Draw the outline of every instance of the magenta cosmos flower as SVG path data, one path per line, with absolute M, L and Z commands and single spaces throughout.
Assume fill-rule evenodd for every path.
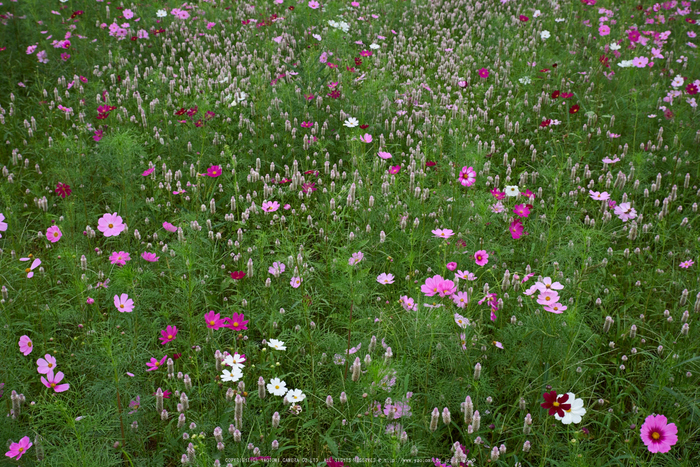
M 112 214 L 106 213 L 100 218 L 98 222 L 98 230 L 103 233 L 105 237 L 118 236 L 126 227 L 124 223 L 122 218 L 116 212 Z
M 485 68 L 483 68 L 478 70 L 478 73 L 481 78 L 487 78 L 489 75 L 489 71 Z
M 46 354 L 44 358 L 40 358 L 36 361 L 38 366 L 37 370 L 39 374 L 46 374 L 50 373 L 54 371 L 56 367 L 56 361 L 55 357 L 51 356 L 50 354 Z
M 162 330 L 161 333 L 162 337 L 158 338 L 161 340 L 161 344 L 164 345 L 169 342 L 173 341 L 176 337 L 178 332 L 176 327 L 168 325 L 165 330 Z
M 472 186 L 475 182 L 476 178 L 476 173 L 473 167 L 468 167 L 464 166 L 459 174 L 460 182 L 463 186 L 468 187 Z
M 216 165 L 213 165 L 207 169 L 207 173 L 206 175 L 213 178 L 218 177 L 222 174 L 222 170 L 220 166 Z
M 5 455 L 10 458 L 17 460 L 19 460 L 27 451 L 33 445 L 28 436 L 24 436 L 18 443 L 12 443 L 9 447 L 9 451 Z
M 687 269 L 691 267 L 694 263 L 694 261 L 692 260 L 688 260 L 681 263 L 680 263 L 679 267 Z
M 393 175 L 397 174 L 400 172 L 401 168 L 400 164 L 395 166 L 391 166 L 389 170 L 389 173 Z
M 274 212 L 278 210 L 280 206 L 280 203 L 276 201 L 272 202 L 268 201 L 264 201 L 262 204 L 262 209 L 266 212 Z
M 447 229 L 437 229 L 431 231 L 435 236 L 436 237 L 441 238 L 445 238 L 445 239 L 449 238 L 454 235 L 454 234 L 453 230 Z
M 480 266 L 485 266 L 488 262 L 489 255 L 488 254 L 485 250 L 480 250 L 476 252 L 475 252 L 474 256 L 476 264 Z
M 33 350 L 33 343 L 30 338 L 26 335 L 22 335 L 24 336 L 21 336 L 18 343 L 20 351 L 21 352 L 26 356 L 30 354 Z
M 69 389 L 70 385 L 66 383 L 62 384 L 58 384 L 64 379 L 64 374 L 60 371 L 54 375 L 54 372 L 49 372 L 46 378 L 41 377 L 41 382 L 48 388 L 53 389 L 57 393 L 66 391 Z
M 5 231 L 7 230 L 7 223 L 4 222 L 5 218 L 4 214 L 0 213 L 0 231 L 4 232 Z M 2 238 L 2 236 L 0 233 L 0 238 Z
M 152 174 L 155 170 L 155 168 L 153 167 L 150 168 L 145 170 L 142 174 L 142 176 L 146 177 Z
M 148 371 L 153 371 L 157 370 L 160 366 L 164 364 L 168 356 L 166 355 L 159 361 L 155 358 L 152 357 L 150 362 L 147 362 L 147 366 L 150 367 L 146 370 Z
M 521 217 L 526 218 L 529 216 L 530 212 L 530 206 L 532 205 L 523 204 L 519 204 L 514 206 L 513 212 L 517 215 Z
M 678 430 L 675 424 L 669 424 L 665 415 L 650 415 L 645 419 L 645 423 L 641 426 L 640 436 L 650 452 L 655 453 L 665 453 L 670 451 L 671 447 L 676 444 L 678 440 L 677 435 Z
M 162 225 L 165 230 L 172 233 L 177 232 L 177 227 L 176 227 L 172 224 L 168 222 L 163 222 L 163 224 Z
M 524 228 L 521 220 L 520 219 L 516 219 L 511 222 L 509 229 L 513 239 L 520 239 L 521 237 L 524 233 Z
M 149 262 L 157 262 L 159 258 L 160 257 L 157 257 L 155 253 L 143 252 L 141 256 L 143 259 Z
M 123 294 L 114 296 L 114 304 L 118 311 L 123 313 L 126 312 L 132 312 L 134 308 L 134 304 L 133 300 L 129 298 L 127 294 Z
M 226 323 L 225 319 L 220 319 L 220 314 L 216 313 L 212 310 L 205 314 L 205 320 L 208 328 L 210 329 L 217 330 L 221 328 L 221 327 L 225 327 Z
M 224 318 L 227 324 L 225 326 L 235 331 L 244 330 L 248 329 L 246 325 L 249 321 L 245 319 L 244 314 L 239 314 L 234 312 L 231 318 Z
M 117 264 L 121 266 L 123 266 L 131 259 L 129 253 L 121 251 L 119 252 L 114 252 L 110 255 L 109 259 L 112 265 Z
M 58 226 L 52 226 L 47 229 L 46 234 L 47 239 L 52 243 L 55 243 L 59 241 L 62 236 L 62 232 Z

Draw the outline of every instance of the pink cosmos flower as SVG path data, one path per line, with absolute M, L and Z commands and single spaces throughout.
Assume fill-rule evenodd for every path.
M 313 9 L 315 9 L 319 8 L 320 4 L 316 1 L 315 0 L 311 0 L 308 2 L 308 6 Z
M 217 25 L 216 24 L 215 22 L 208 22 L 206 26 L 208 30 L 210 30 Z
M 539 287 L 535 284 L 530 287 L 523 292 L 525 295 L 530 296 L 539 291 L 540 291 Z
M 610 27 L 606 25 L 601 25 L 599 28 L 599 32 L 600 36 L 606 36 L 610 34 Z
M 468 187 L 472 186 L 475 182 L 476 178 L 476 173 L 473 167 L 468 167 L 464 166 L 459 174 L 460 182 L 464 187 Z
M 25 271 L 27 274 L 27 278 L 32 278 L 34 274 L 33 271 L 36 268 L 41 264 L 41 260 L 37 258 L 35 259 L 34 259 L 30 267 L 25 269 Z M 26 258 L 20 258 L 20 261 L 28 261 L 32 258 L 28 257 Z
M 521 217 L 526 218 L 528 217 L 530 212 L 529 208 L 527 204 L 518 204 L 520 205 L 515 205 L 513 212 L 517 215 Z
M 433 296 L 438 293 L 438 289 L 440 285 L 444 279 L 440 275 L 436 275 L 431 278 L 427 278 L 425 284 L 421 285 L 421 290 L 425 295 L 429 297 Z
M 9 451 L 5 455 L 10 458 L 17 460 L 19 460 L 26 452 L 33 445 L 28 436 L 24 436 L 18 443 L 11 443 L 9 447 Z
M 360 141 L 366 143 L 371 143 L 373 140 L 372 135 L 366 133 L 360 137 Z
M 159 258 L 160 257 L 157 257 L 155 253 L 143 252 L 141 256 L 143 259 L 149 262 L 157 262 Z
M 460 278 L 458 279 L 473 281 L 477 279 L 476 275 L 468 271 L 464 271 L 458 270 L 456 274 L 455 273 L 455 278 Z
M 560 298 L 557 292 L 550 290 L 545 291 L 541 292 L 537 299 L 537 303 L 541 305 L 550 305 L 558 302 Z
M 146 370 L 148 371 L 153 371 L 157 370 L 160 366 L 164 364 L 168 356 L 166 355 L 159 361 L 155 358 L 151 358 L 150 362 L 147 362 L 147 366 L 150 367 Z
M 561 283 L 557 282 L 552 282 L 552 279 L 549 277 L 545 277 L 541 282 L 537 281 L 535 284 L 539 290 L 543 292 L 549 290 L 561 290 L 565 287 Z
M 667 418 L 663 415 L 649 415 L 642 426 L 640 432 L 641 438 L 651 453 L 665 453 L 670 451 L 671 447 L 675 445 L 678 440 L 677 435 L 678 431 L 676 425 L 672 423 L 669 424 Z
M 41 381 L 47 388 L 54 389 L 54 391 L 58 393 L 66 391 L 69 389 L 70 385 L 66 383 L 62 384 L 58 384 L 64 379 L 64 374 L 60 371 L 54 375 L 53 371 L 48 373 L 46 379 L 42 375 Z
M 221 327 L 225 327 L 226 321 L 220 318 L 220 314 L 216 313 L 212 310 L 205 314 L 205 320 L 208 328 L 210 329 L 217 330 L 221 328 Z
M 116 212 L 112 214 L 106 213 L 100 218 L 98 222 L 98 230 L 103 233 L 105 237 L 118 236 L 126 227 L 121 218 Z
M 244 314 L 239 314 L 234 312 L 231 318 L 225 317 L 227 324 L 224 326 L 235 331 L 246 330 L 248 329 L 246 325 L 250 321 L 245 319 Z
M 143 176 L 145 177 L 150 175 L 156 170 L 154 169 L 156 168 L 152 167 L 143 172 L 142 175 Z
M 400 164 L 395 166 L 391 166 L 389 170 L 389 173 L 392 174 L 397 174 L 400 172 L 401 168 Z
M 606 156 L 606 157 L 602 159 L 602 162 L 606 164 L 612 164 L 620 161 L 621 160 L 617 157 L 613 158 L 615 159 L 610 159 L 612 158 Z
M 630 219 L 634 219 L 637 215 L 635 209 L 631 207 L 631 203 L 627 202 L 628 203 L 622 203 L 614 208 L 614 213 L 624 222 Z
M 489 255 L 488 254 L 485 250 L 480 250 L 476 252 L 475 252 L 474 256 L 476 264 L 480 266 L 485 266 L 488 262 Z
M 126 312 L 132 312 L 134 308 L 134 304 L 133 300 L 129 298 L 127 294 L 123 293 L 124 294 L 114 296 L 114 304 L 118 311 L 123 313 Z
M 457 267 L 457 263 L 455 262 L 449 262 L 446 266 L 447 269 L 451 271 L 454 271 Z
M 417 310 L 417 306 L 412 298 L 410 298 L 407 296 L 404 296 L 400 297 L 399 302 L 403 307 L 406 311 L 413 311 Z
M 520 239 L 525 232 L 524 231 L 524 227 L 521 220 L 519 219 L 514 219 L 510 225 L 509 230 L 511 234 L 513 239 Z
M 176 227 L 172 224 L 168 222 L 163 222 L 163 224 L 162 225 L 165 230 L 172 233 L 177 232 L 177 227 Z
M 174 326 L 168 325 L 165 330 L 161 330 L 161 333 L 162 337 L 158 338 L 161 340 L 161 344 L 164 345 L 169 342 L 173 341 L 176 337 L 178 331 L 176 326 Z
M 378 154 L 379 157 L 386 160 L 392 158 L 392 156 L 389 152 L 379 151 Z
M 94 304 L 95 300 L 93 298 L 89 297 L 86 300 L 86 304 L 90 305 Z
M 447 229 L 438 229 L 430 231 L 435 235 L 435 237 L 447 239 L 454 235 L 454 234 L 453 230 Z
M 125 266 L 126 262 L 131 260 L 129 253 L 121 251 L 119 252 L 114 252 L 110 255 L 109 259 L 112 265 L 117 264 L 121 266 Z
M 29 355 L 33 350 L 33 343 L 30 338 L 26 335 L 22 335 L 24 336 L 21 336 L 18 343 L 20 351 L 25 356 Z
M 274 212 L 278 210 L 280 206 L 280 203 L 276 201 L 272 202 L 268 201 L 264 201 L 262 204 L 262 209 L 266 212 Z
M 687 269 L 691 267 L 694 263 L 694 261 L 692 260 L 688 260 L 681 263 L 680 263 L 679 267 Z
M 47 229 L 46 236 L 49 241 L 53 243 L 55 243 L 59 241 L 62 236 L 62 232 L 58 226 L 52 226 Z
M 290 285 L 294 288 L 299 288 L 302 281 L 303 280 L 299 277 L 292 277 L 290 283 Z
M 394 282 L 394 278 L 393 274 L 382 273 L 377 277 L 377 281 L 381 284 L 393 284 Z
M 207 171 L 206 175 L 213 178 L 218 177 L 222 174 L 222 170 L 220 166 L 216 165 L 213 165 L 207 169 Z
M 460 308 L 465 308 L 468 303 L 468 296 L 467 292 L 456 292 L 458 293 L 452 295 L 452 299 L 456 306 Z
M 454 316 L 455 323 L 461 328 L 465 329 L 466 327 L 470 325 L 470 323 L 468 319 L 457 313 L 455 313 Z
M 364 257 L 363 253 L 361 252 L 357 252 L 352 254 L 352 256 L 348 261 L 350 266 L 351 265 L 355 265 L 359 263 Z
M 94 132 L 93 139 L 95 142 L 99 142 L 102 139 L 104 131 L 100 129 L 101 130 L 95 130 Z
M 597 192 L 590 190 L 589 189 L 589 194 L 592 199 L 597 200 L 605 201 L 609 199 L 610 195 L 606 192 Z
M 437 288 L 440 296 L 441 297 L 449 296 L 455 293 L 458 289 L 454 286 L 454 282 L 450 280 L 444 280 L 440 282 Z
M 4 232 L 5 231 L 7 230 L 7 223 L 4 222 L 5 218 L 4 214 L 0 213 L 0 231 Z M 0 238 L 2 238 L 2 236 L 0 233 Z
M 487 78 L 489 75 L 489 71 L 485 68 L 483 68 L 478 70 L 478 73 L 481 78 Z
M 547 311 L 556 314 L 560 314 L 567 309 L 567 307 L 557 302 L 551 305 L 547 306 L 544 307 L 545 311 Z
M 56 366 L 56 361 L 55 357 L 51 356 L 50 354 L 46 354 L 44 358 L 40 358 L 36 361 L 38 366 L 37 370 L 39 374 L 47 374 L 54 371 Z

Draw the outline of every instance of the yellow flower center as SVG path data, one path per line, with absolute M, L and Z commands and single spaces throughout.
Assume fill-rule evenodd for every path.
M 555 401 L 552 405 L 555 407 L 559 407 L 560 404 L 559 403 Z
M 173 339 L 173 336 L 172 335 L 168 335 L 168 339 Z
M 160 363 L 159 362 L 155 362 L 155 366 L 158 367 L 159 367 Z
M 113 228 L 113 224 L 109 223 L 111 224 L 108 224 L 108 226 L 110 229 Z
M 51 388 L 55 388 L 56 387 L 56 383 L 52 383 L 50 384 Z
M 124 304 L 120 304 L 120 308 L 124 308 Z
M 212 319 L 209 323 L 211 324 L 209 325 L 215 325 L 215 321 L 213 320 Z
M 27 344 L 28 347 L 32 347 L 32 343 L 30 340 Z
M 571 411 L 571 409 L 566 410 L 564 411 L 570 413 Z
M 27 273 L 28 273 L 32 270 L 30 268 L 26 268 L 25 271 Z
M 281 386 L 277 385 L 276 384 L 275 389 L 279 389 L 280 387 Z
M 233 322 L 233 327 L 238 327 L 239 325 L 239 323 L 237 322 Z
M 653 432 L 651 436 L 654 440 L 656 440 L 660 439 L 660 433 L 656 432 Z
M 20 453 L 24 452 L 25 449 L 23 447 L 19 447 L 18 450 L 19 454 Z
M 59 236 L 58 232 L 54 232 L 53 235 L 54 237 L 58 237 Z
M 53 367 L 53 364 L 49 363 L 48 362 L 48 367 L 51 368 Z

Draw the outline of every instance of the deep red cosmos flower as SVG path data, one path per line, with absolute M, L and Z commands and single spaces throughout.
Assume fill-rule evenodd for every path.
M 66 197 L 71 195 L 72 191 L 69 185 L 62 183 L 58 183 L 55 192 L 60 196 L 65 199 Z
M 364 125 L 360 125 L 361 130 L 362 129 L 365 129 L 369 127 L 370 126 L 366 124 Z
M 431 167 L 436 166 L 436 162 L 432 161 L 427 161 L 426 163 L 426 167 Z
M 609 68 L 610 67 L 609 62 L 609 57 L 605 56 L 606 55 L 601 55 L 599 59 L 600 63 L 607 68 Z
M 698 86 L 694 85 L 696 84 L 690 83 L 692 84 L 688 84 L 685 89 L 688 94 L 693 95 L 698 93 Z
M 353 60 L 355 61 L 355 65 L 359 67 L 362 63 L 362 62 L 361 58 L 357 57 Z
M 556 90 L 551 94 L 551 98 L 554 99 L 558 98 L 560 95 L 560 91 L 558 90 Z
M 568 394 L 559 395 L 553 390 L 548 393 L 544 393 L 543 396 L 546 402 L 541 404 L 542 408 L 548 409 L 549 416 L 550 415 L 558 414 L 561 418 L 565 416 L 565 411 L 571 409 L 571 404 L 566 403 L 569 398 Z
M 529 19 L 530 18 L 524 15 L 520 15 L 519 18 L 521 22 L 527 22 Z
M 574 104 L 576 105 L 571 106 L 569 110 L 570 115 L 571 114 L 574 114 L 578 112 L 580 110 L 580 106 L 578 104 Z
M 542 121 L 539 126 L 544 128 L 550 125 L 551 123 L 551 119 L 545 119 L 547 120 Z
M 334 99 L 336 99 L 340 98 L 341 94 L 339 90 L 335 90 L 328 94 L 326 95 Z
M 246 273 L 242 271 L 235 271 L 231 273 L 231 275 L 232 279 L 237 280 L 239 280 L 245 277 Z

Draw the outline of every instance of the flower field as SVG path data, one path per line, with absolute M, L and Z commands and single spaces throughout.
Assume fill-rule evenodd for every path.
M 0 438 L 7 446 L 0 466 L 403 466 L 700 466 L 700 273 L 700 136 L 698 43 L 700 6 L 697 2 L 402 0 L 389 1 L 205 0 L 196 1 L 0 0 L 0 353 Z

